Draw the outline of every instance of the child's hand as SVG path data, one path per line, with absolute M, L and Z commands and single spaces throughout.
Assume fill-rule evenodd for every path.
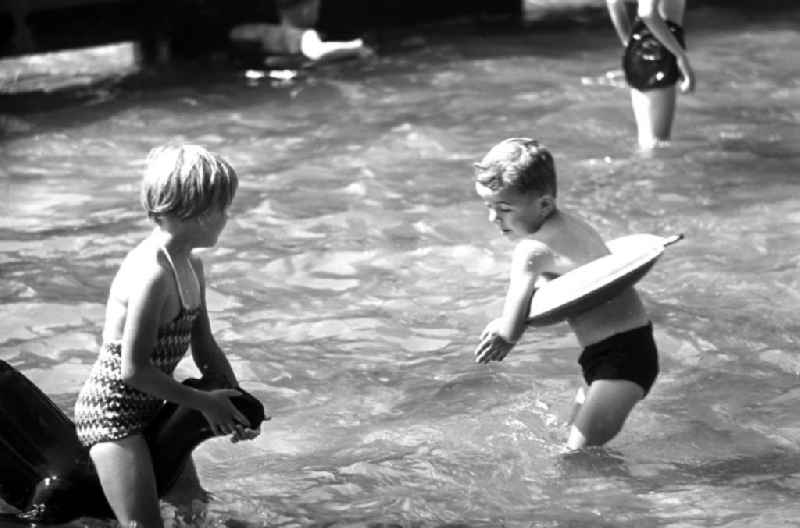
M 515 343 L 508 341 L 499 334 L 498 330 L 501 320 L 496 318 L 488 324 L 481 335 L 481 340 L 474 353 L 476 357 L 476 362 L 481 363 L 487 363 L 490 361 L 502 361 L 509 351 L 514 347 Z
M 211 427 L 212 431 L 217 435 L 224 435 L 236 433 L 236 426 L 247 428 L 250 425 L 247 419 L 236 407 L 233 403 L 230 398 L 241 394 L 237 389 L 219 389 L 205 393 L 206 398 L 203 407 L 201 411 Z
M 251 440 L 257 437 L 260 433 L 260 429 L 252 429 L 248 427 L 242 426 L 237 424 L 234 428 L 234 431 L 230 439 L 232 443 L 244 440 Z
M 498 318 L 489 322 L 481 333 L 480 338 L 481 341 L 485 340 L 489 336 L 493 334 L 498 334 L 503 321 L 502 322 L 502 318 Z

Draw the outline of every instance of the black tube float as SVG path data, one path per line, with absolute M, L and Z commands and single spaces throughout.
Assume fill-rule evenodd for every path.
M 63 524 L 79 517 L 114 518 L 113 513 L 104 495 L 87 449 L 78 440 L 73 422 L 34 384 L 5 361 L 0 360 L 0 498 L 21 512 L 0 514 L 0 521 L 28 524 Z M 151 451 L 160 498 L 168 492 L 179 476 L 194 449 L 201 443 L 214 435 L 201 412 L 168 402 L 144 434 Z M 252 429 L 259 429 L 266 417 L 262 403 L 248 393 L 238 388 L 242 394 L 230 398 L 234 405 L 246 416 Z M 202 390 L 223 388 L 222 384 L 209 379 L 189 379 L 183 383 Z

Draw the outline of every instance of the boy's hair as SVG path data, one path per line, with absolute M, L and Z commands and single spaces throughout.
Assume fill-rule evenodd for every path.
M 549 194 L 555 198 L 557 193 L 556 173 L 552 154 L 536 140 L 528 138 L 508 138 L 495 145 L 484 157 L 480 162 L 474 164 L 476 171 L 476 182 L 496 192 L 505 187 L 510 187 L 523 194 L 530 192 L 535 192 L 539 194 Z
M 155 220 L 168 215 L 184 220 L 196 217 L 214 208 L 226 208 L 231 204 L 238 185 L 238 177 L 231 165 L 221 157 L 198 145 L 168 145 L 152 149 L 148 155 L 141 188 L 141 203 L 148 216 Z

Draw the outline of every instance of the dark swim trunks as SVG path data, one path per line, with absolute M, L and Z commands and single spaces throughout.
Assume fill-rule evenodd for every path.
M 595 379 L 622 379 L 634 382 L 642 387 L 646 395 L 652 386 L 659 372 L 657 348 L 653 338 L 652 323 L 611 336 L 597 343 L 591 344 L 584 349 L 578 361 L 582 368 L 585 381 L 590 385 Z
M 632 33 L 624 52 L 622 64 L 627 83 L 632 87 L 641 91 L 667 87 L 676 84 L 680 76 L 676 58 L 651 32 L 641 19 L 636 18 L 633 25 Z M 667 26 L 683 48 L 685 48 L 683 29 L 678 25 L 670 21 L 666 21 Z

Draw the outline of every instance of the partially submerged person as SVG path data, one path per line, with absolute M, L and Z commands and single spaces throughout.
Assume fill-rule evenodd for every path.
M 607 5 L 614 27 L 625 50 L 623 56 L 623 68 L 627 82 L 630 87 L 633 111 L 638 133 L 638 142 L 641 148 L 650 149 L 660 142 L 670 139 L 677 98 L 676 84 L 683 93 L 691 92 L 695 85 L 695 76 L 685 49 L 684 35 L 682 26 L 686 0 L 607 0 Z M 629 6 L 635 15 L 632 20 L 629 14 Z
M 192 249 L 214 247 L 227 221 L 229 208 L 238 186 L 237 172 L 223 159 L 197 145 L 161 147 L 150 152 L 142 184 L 142 205 L 156 227 L 124 259 L 111 284 L 99 356 L 79 394 L 75 406 L 75 422 L 79 440 L 88 448 L 105 495 L 118 521 L 125 527 L 135 525 L 150 528 L 162 526 L 154 467 L 143 432 L 167 401 L 201 411 L 215 435 L 231 435 L 234 441 L 254 437 L 259 432 L 249 429 L 249 421 L 234 405 L 230 398 L 239 394 L 238 383 L 231 366 L 212 335 L 206 305 L 206 281 L 202 261 L 192 253 Z M 204 377 L 218 380 L 229 389 L 202 391 L 180 383 L 171 375 L 191 344 L 193 360 Z
M 609 253 L 601 236 L 583 219 L 558 207 L 556 201 L 557 187 L 555 166 L 551 153 L 535 140 L 526 138 L 509 138 L 494 146 L 476 166 L 475 190 L 489 208 L 489 219 L 507 237 L 517 242 L 511 259 L 509 283 L 501 316 L 487 324 L 475 352 L 477 362 L 502 361 L 514 347 L 525 331 L 531 303 L 539 282 L 558 276 Z M 579 361 L 588 390 L 581 388 L 575 401 L 583 403 L 575 412 L 566 447 L 572 450 L 606 443 L 619 432 L 635 404 L 647 395 L 658 374 L 658 358 L 650 320 L 636 291 L 630 287 L 609 301 L 570 318 L 568 322 L 583 349 Z
M 246 23 L 235 26 L 229 33 L 232 42 L 242 44 L 256 44 L 261 52 L 269 54 L 284 55 L 300 55 L 312 61 L 320 61 L 350 57 L 365 57 L 372 54 L 372 50 L 359 38 L 341 41 L 325 40 L 314 27 L 317 22 L 320 0 L 277 0 L 276 3 L 279 13 L 281 24 L 257 23 Z

